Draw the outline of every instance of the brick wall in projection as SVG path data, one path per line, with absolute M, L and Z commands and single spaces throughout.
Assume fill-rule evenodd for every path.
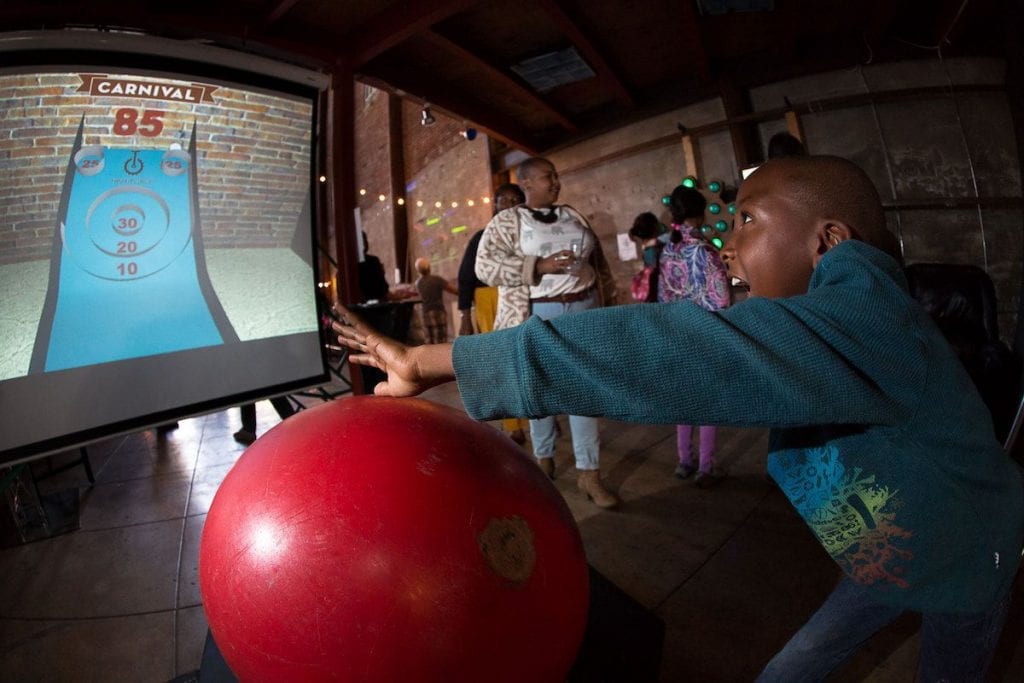
M 187 151 L 195 122 L 200 214 L 205 247 L 288 247 L 309 192 L 310 122 L 313 114 L 309 105 L 296 100 L 220 86 L 203 96 L 201 83 L 130 76 L 132 82 L 164 85 L 161 98 L 90 93 L 77 73 L 0 76 L 0 264 L 48 258 L 57 223 L 64 178 L 75 137 L 84 116 L 84 144 L 118 148 L 167 149 L 176 141 Z M 103 90 L 125 90 L 108 86 Z

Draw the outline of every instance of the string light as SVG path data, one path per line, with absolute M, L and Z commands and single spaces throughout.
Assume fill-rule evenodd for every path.
M 458 209 L 461 205 L 472 208 L 479 204 L 486 205 L 491 205 L 491 197 L 487 196 L 483 196 L 478 200 L 469 197 L 464 201 L 453 201 L 447 202 L 449 208 L 447 214 L 453 209 Z M 418 208 L 422 208 L 429 205 L 430 202 L 420 199 L 416 199 L 414 205 Z M 445 207 L 446 201 L 438 200 L 433 202 L 433 208 L 441 209 Z M 400 206 L 405 206 L 407 201 L 405 197 L 395 197 L 394 202 Z M 376 196 L 381 203 L 387 202 L 388 196 L 384 192 Z M 358 191 L 360 196 L 365 196 L 369 194 L 367 188 L 360 188 Z M 326 176 L 321 176 L 321 181 L 326 182 Z M 409 200 L 410 205 L 413 200 Z

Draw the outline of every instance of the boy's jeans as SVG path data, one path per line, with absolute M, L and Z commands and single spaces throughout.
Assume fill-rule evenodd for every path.
M 822 606 L 768 664 L 757 680 L 761 682 L 821 681 L 870 637 L 902 614 L 902 610 L 871 601 L 869 590 L 844 577 Z M 989 613 L 968 615 L 927 613 L 922 616 L 919 680 L 925 683 L 944 681 L 983 681 L 998 642 L 1009 604 L 1009 591 Z

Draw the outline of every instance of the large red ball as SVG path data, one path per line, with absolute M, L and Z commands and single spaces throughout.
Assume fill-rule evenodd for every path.
M 525 453 L 501 433 L 454 410 L 420 399 L 349 397 L 299 412 L 254 442 L 227 475 L 210 507 L 200 545 L 199 582 L 212 635 L 230 668 L 243 681 L 333 680 L 371 682 L 443 681 L 540 683 L 564 681 L 582 640 L 588 605 L 588 570 L 579 531 L 561 495 Z

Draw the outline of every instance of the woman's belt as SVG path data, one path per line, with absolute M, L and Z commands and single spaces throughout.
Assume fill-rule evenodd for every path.
M 591 287 L 586 290 L 576 293 L 571 293 L 545 297 L 537 297 L 529 299 L 533 303 L 560 303 L 564 304 L 582 301 L 589 298 L 595 287 Z

